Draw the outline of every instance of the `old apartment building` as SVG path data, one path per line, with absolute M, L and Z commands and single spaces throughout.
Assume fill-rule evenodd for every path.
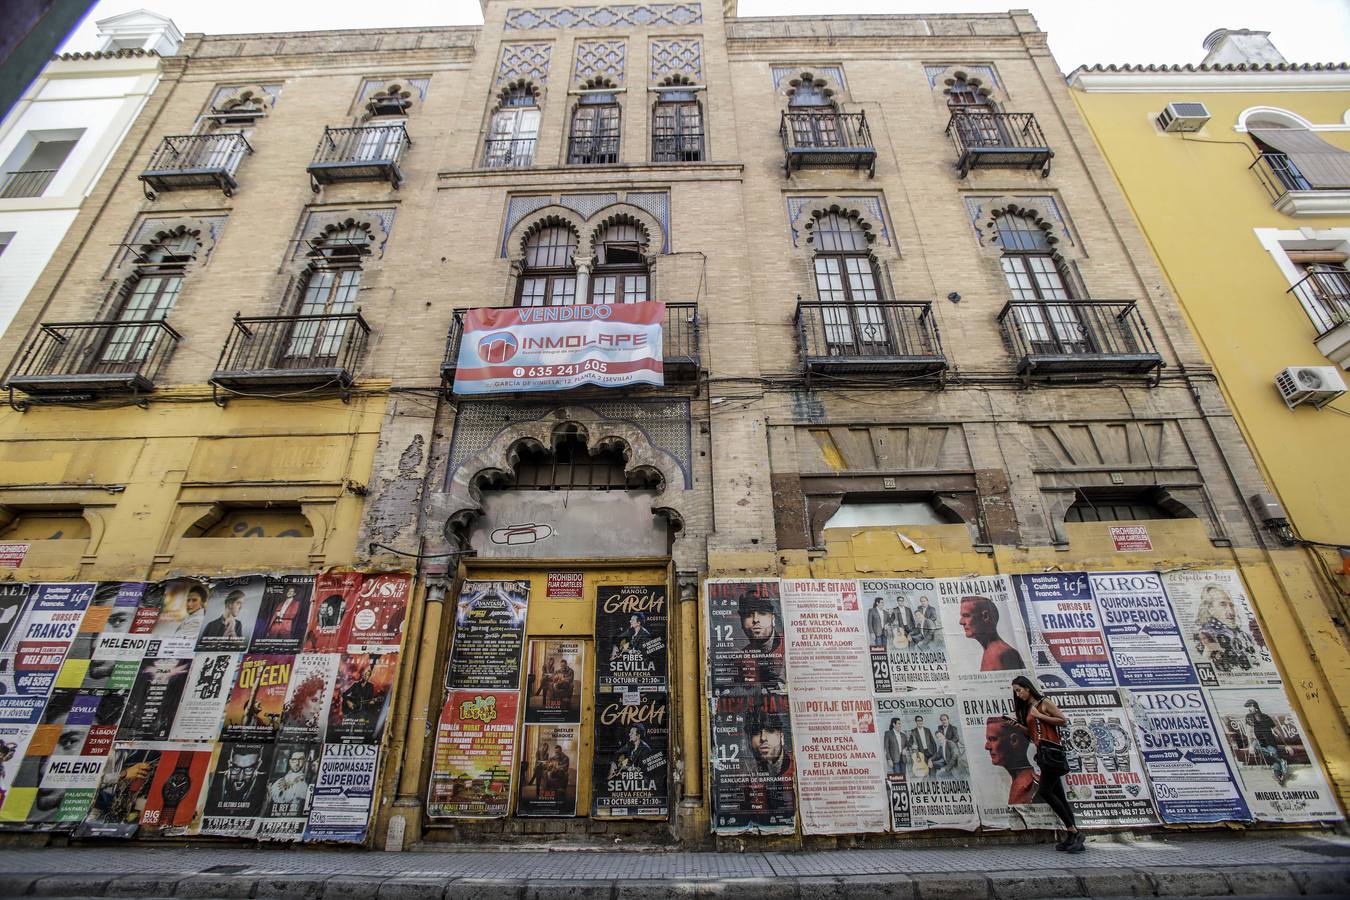
M 1248 500 L 1268 488 L 1030 13 L 739 19 L 733 1 L 567 6 L 545 0 L 484 0 L 484 26 L 188 36 L 1 342 L 8 402 L 0 411 L 0 541 L 28 545 L 14 581 L 93 581 L 351 568 L 415 575 L 369 840 L 375 845 L 539 838 L 710 841 L 702 580 L 711 577 L 849 578 L 1216 567 L 1240 569 L 1296 699 L 1342 799 L 1350 783 L 1344 688 L 1327 678 L 1345 658 L 1343 625 L 1314 656 L 1305 639 L 1309 604 L 1325 590 L 1304 564 L 1292 565 Z M 582 646 L 574 818 L 441 818 L 425 808 L 462 580 L 527 584 L 526 638 L 566 639 Z M 669 816 L 654 822 L 589 817 L 597 592 L 634 583 L 665 588 L 669 646 Z M 472 393 L 454 390 L 471 309 L 615 305 L 662 300 L 663 385 Z M 580 576 L 580 601 L 554 588 L 557 573 Z

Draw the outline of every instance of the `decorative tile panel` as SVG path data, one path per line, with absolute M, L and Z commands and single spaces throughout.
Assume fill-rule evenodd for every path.
M 830 79 L 841 90 L 847 90 L 847 85 L 842 67 L 837 65 L 820 65 L 808 63 L 794 65 L 780 65 L 770 66 L 775 92 L 785 80 L 798 76 L 803 72 L 810 72 L 815 75 Z
M 692 488 L 692 439 L 690 423 L 690 403 L 686 400 L 663 400 L 649 401 L 627 400 L 572 402 L 518 402 L 484 401 L 459 401 L 449 455 L 447 482 L 453 481 L 455 474 L 466 461 L 485 450 L 498 436 L 518 423 L 539 420 L 560 407 L 588 409 L 603 419 L 624 422 L 642 431 L 652 446 L 676 463 L 684 475 L 684 489 Z
M 1059 231 L 1067 245 L 1075 245 L 1074 239 L 1065 217 L 1055 199 L 1048 195 L 1015 197 L 1018 202 L 1042 211 L 1058 223 Z M 982 210 L 987 203 L 998 198 L 994 196 L 965 196 L 964 201 L 979 244 L 986 244 L 993 240 L 994 236 L 985 234 L 982 227 Z
M 624 26 L 649 26 L 702 24 L 701 3 L 652 3 L 636 5 L 558 7 L 547 7 L 532 9 L 513 8 L 506 11 L 505 30 L 530 30 L 552 28 L 562 29 L 575 28 L 606 28 Z
M 696 83 L 702 80 L 701 40 L 695 38 L 652 39 L 650 46 L 650 69 L 651 81 L 655 83 L 672 75 L 683 75 Z
M 547 81 L 551 57 L 552 43 L 503 44 L 496 79 L 497 85 L 521 78 L 543 84 Z
M 925 73 L 931 88 L 936 88 L 936 79 L 951 68 L 958 68 L 970 75 L 977 76 L 989 84 L 995 86 L 1000 86 L 999 80 L 993 67 L 988 65 L 968 65 L 953 63 L 942 65 L 925 65 Z
M 607 77 L 617 85 L 623 85 L 625 73 L 626 44 L 624 40 L 597 40 L 593 41 L 579 41 L 575 47 L 573 80 L 577 85 L 598 77 Z
M 306 216 L 301 230 L 290 254 L 290 259 L 294 260 L 310 249 L 307 241 L 320 234 L 325 227 L 357 212 L 379 222 L 382 232 L 382 239 L 372 254 L 374 258 L 379 259 L 383 257 L 388 239 L 392 232 L 392 225 L 396 211 L 395 207 L 381 208 L 365 208 L 354 210 L 348 206 L 340 209 L 320 209 L 310 210 Z
M 501 240 L 501 257 L 505 259 L 508 255 L 507 237 L 517 225 L 535 211 L 555 203 L 572 210 L 585 219 L 589 219 L 608 206 L 621 201 L 635 206 L 653 216 L 662 228 L 662 253 L 670 253 L 670 200 L 668 191 L 645 191 L 622 194 L 618 192 L 597 192 L 578 194 L 514 196 L 509 198 Z
M 887 247 L 892 246 L 892 238 L 889 231 L 889 226 L 880 197 L 872 196 L 848 196 L 840 199 L 863 208 L 871 219 L 877 223 L 879 236 Z M 788 221 L 793 247 L 798 246 L 799 236 L 799 225 L 803 211 L 824 199 L 823 197 L 807 197 L 791 196 L 786 198 Z
M 426 94 L 429 84 L 429 77 L 402 78 L 395 76 L 381 78 L 367 78 L 362 83 L 357 101 L 358 106 L 368 99 L 371 94 L 382 89 L 392 83 L 396 83 L 416 89 L 420 101 L 425 101 Z

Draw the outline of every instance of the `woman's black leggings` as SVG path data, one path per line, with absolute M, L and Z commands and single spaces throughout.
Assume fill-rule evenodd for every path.
M 1064 790 L 1061 776 L 1043 776 L 1039 786 L 1038 796 L 1051 807 L 1054 812 L 1067 828 L 1075 828 L 1075 821 L 1071 807 Z

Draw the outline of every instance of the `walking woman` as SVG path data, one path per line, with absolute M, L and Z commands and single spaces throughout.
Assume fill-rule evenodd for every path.
M 1049 805 L 1067 829 L 1067 837 L 1055 845 L 1056 850 L 1077 853 L 1085 851 L 1084 836 L 1076 827 L 1072 810 L 1063 786 L 1062 777 L 1067 771 L 1067 763 L 1058 728 L 1066 724 L 1067 719 L 1052 700 L 1043 696 L 1032 682 L 1024 676 L 1017 676 L 1012 683 L 1016 721 L 1036 746 L 1035 759 L 1041 770 L 1037 797 Z

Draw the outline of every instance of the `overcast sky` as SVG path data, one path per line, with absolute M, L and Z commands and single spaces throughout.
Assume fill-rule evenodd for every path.
M 1201 41 L 1212 30 L 1219 27 L 1267 30 L 1283 55 L 1292 62 L 1350 61 L 1350 3 L 1345 0 L 1141 0 L 1125 3 L 1096 0 L 1016 0 L 1008 4 L 962 0 L 836 0 L 826 5 L 832 14 L 1000 11 L 1013 6 L 1030 8 L 1049 38 L 1054 56 L 1066 72 L 1083 63 L 1198 63 L 1204 54 Z M 360 0 L 232 0 L 223 3 L 194 0 L 101 0 L 67 43 L 68 50 L 96 50 L 94 20 L 145 7 L 173 19 L 182 32 L 226 33 L 482 24 L 479 0 L 405 0 L 395 3 Z M 822 4 L 805 0 L 740 0 L 739 12 L 743 17 L 819 13 Z

